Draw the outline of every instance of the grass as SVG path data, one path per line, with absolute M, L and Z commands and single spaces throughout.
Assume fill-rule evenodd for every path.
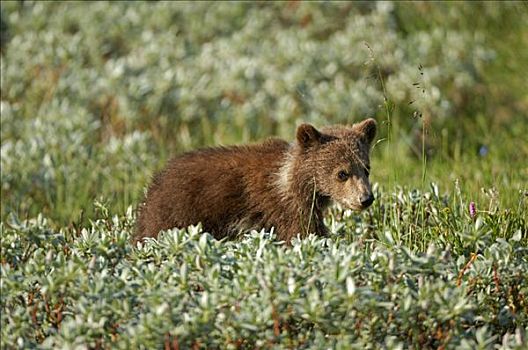
M 527 344 L 527 258 L 528 143 L 528 91 L 524 79 L 528 57 L 528 12 L 524 3 L 270 3 L 263 4 L 193 3 L 60 3 L 6 1 L 2 3 L 1 110 L 1 348 L 162 348 L 483 348 L 524 349 Z M 296 125 L 302 121 L 318 124 L 350 123 L 374 116 L 380 125 L 379 140 L 372 151 L 371 176 L 377 198 L 372 208 L 359 214 L 334 206 L 325 220 L 333 235 L 327 239 L 310 236 L 287 247 L 273 239 L 272 233 L 252 232 L 233 242 L 220 242 L 195 227 L 171 230 L 136 247 L 130 243 L 138 203 L 150 178 L 172 155 L 202 146 L 253 142 L 273 135 L 292 140 Z M 477 215 L 469 213 L 469 203 L 475 203 Z
M 462 192 L 474 201 L 483 204 L 488 200 L 487 190 L 494 188 L 497 192 L 497 201 L 504 207 L 517 206 L 518 198 L 525 193 L 528 169 L 522 160 L 528 150 L 526 144 L 517 142 L 521 136 L 514 132 L 505 132 L 493 138 L 486 138 L 491 141 L 486 144 L 487 154 L 479 155 L 479 149 L 476 145 L 463 153 L 450 155 L 442 152 L 431 157 L 424 171 L 421 157 L 410 156 L 408 148 L 402 147 L 393 147 L 389 149 L 374 150 L 374 154 L 379 153 L 373 157 L 373 181 L 386 184 L 397 179 L 397 183 L 402 186 L 413 187 L 421 183 L 436 182 L 452 188 L 457 180 Z M 463 148 L 460 144 L 455 144 L 455 149 Z M 386 164 L 392 164 L 388 168 Z

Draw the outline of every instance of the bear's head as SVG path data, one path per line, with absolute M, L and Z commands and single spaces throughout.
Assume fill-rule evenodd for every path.
M 348 127 L 339 125 L 327 127 L 318 130 L 310 124 L 303 124 L 298 127 L 296 138 L 300 153 L 299 165 L 307 176 L 311 176 L 315 184 L 315 192 L 320 196 L 329 198 L 339 203 L 343 206 L 355 210 L 361 210 L 370 206 L 374 200 L 369 181 L 370 164 L 369 151 L 376 134 L 377 125 L 375 119 L 367 119 L 359 123 Z

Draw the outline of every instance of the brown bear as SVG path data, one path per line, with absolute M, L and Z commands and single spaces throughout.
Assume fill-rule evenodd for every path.
M 376 133 L 376 123 L 374 119 L 368 119 L 351 126 L 331 126 L 317 130 L 313 125 L 303 124 L 297 128 L 296 142 L 290 143 L 280 139 L 270 139 L 260 144 L 203 149 L 184 154 L 171 160 L 165 168 L 155 176 L 149 188 L 144 202 L 139 209 L 136 240 L 146 237 L 155 237 L 161 230 L 201 223 L 204 230 L 219 239 L 226 237 L 232 238 L 245 231 L 274 228 L 277 238 L 289 242 L 297 235 L 304 236 L 310 233 L 326 236 L 327 230 L 323 223 L 323 212 L 333 200 L 348 208 L 360 211 L 370 206 L 374 199 L 369 182 L 369 150 Z

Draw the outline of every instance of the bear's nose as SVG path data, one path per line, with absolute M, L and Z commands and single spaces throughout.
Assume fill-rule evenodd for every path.
M 374 197 L 372 193 L 370 193 L 361 197 L 361 205 L 365 208 L 369 207 L 373 202 L 374 201 Z

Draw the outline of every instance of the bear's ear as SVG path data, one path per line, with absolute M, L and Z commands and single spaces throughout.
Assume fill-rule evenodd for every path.
M 356 124 L 353 125 L 353 130 L 354 128 L 355 132 L 359 134 L 362 141 L 370 145 L 374 139 L 376 135 L 377 129 L 377 123 L 374 119 L 370 118 Z
M 304 148 L 308 148 L 316 145 L 321 143 L 322 135 L 315 127 L 309 124 L 301 124 L 297 129 L 297 133 L 296 135 L 297 141 L 300 146 Z

